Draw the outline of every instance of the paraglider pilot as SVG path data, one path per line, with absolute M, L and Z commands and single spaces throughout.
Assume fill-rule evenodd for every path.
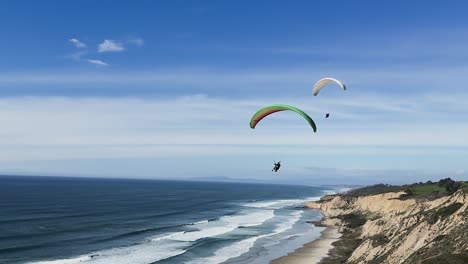
M 280 168 L 281 167 L 280 160 L 277 164 L 275 161 L 274 165 L 274 169 L 273 167 L 272 171 L 277 172 Z

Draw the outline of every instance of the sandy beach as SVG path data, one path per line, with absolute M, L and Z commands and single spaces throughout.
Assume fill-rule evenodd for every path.
M 329 251 L 333 248 L 332 243 L 338 240 L 341 235 L 338 231 L 338 227 L 327 227 L 321 234 L 320 238 L 314 241 L 307 244 L 286 256 L 277 259 L 270 262 L 273 264 L 309 264 L 318 263 L 322 258 L 326 257 Z

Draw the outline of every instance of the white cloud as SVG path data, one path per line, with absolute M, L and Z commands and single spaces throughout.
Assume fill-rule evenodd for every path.
M 70 40 L 69 38 L 69 42 L 73 43 L 76 46 L 74 47 L 81 48 L 86 48 L 87 46 L 86 44 L 82 42 L 75 38 L 71 38 Z
M 432 97 L 407 98 L 363 97 L 351 98 L 357 105 L 342 105 L 340 100 L 330 99 L 312 104 L 308 98 L 285 99 L 289 103 L 300 106 L 314 118 L 319 129 L 317 134 L 313 133 L 303 119 L 293 113 L 282 112 L 263 120 L 254 131 L 248 125 L 251 116 L 258 108 L 271 102 L 272 98 L 248 99 L 215 98 L 200 95 L 178 97 L 150 98 L 119 97 L 115 98 L 23 97 L 0 98 L 0 122 L 3 128 L 0 132 L 0 159 L 2 168 L 12 167 L 13 162 L 23 162 L 22 168 L 28 168 L 24 162 L 93 160 L 110 159 L 134 160 L 136 168 L 152 168 L 152 161 L 145 165 L 139 164 L 136 160 L 150 159 L 159 160 L 170 159 L 176 164 L 179 159 L 199 159 L 206 164 L 199 169 L 209 168 L 210 160 L 223 157 L 226 161 L 217 168 L 233 167 L 240 158 L 243 166 L 234 171 L 255 169 L 261 166 L 269 167 L 272 160 L 279 156 L 287 158 L 290 169 L 317 166 L 357 169 L 422 169 L 427 167 L 460 173 L 467 171 L 468 143 L 466 137 L 468 130 L 467 122 L 455 122 L 440 117 L 444 114 L 427 115 L 428 110 L 438 112 L 446 107 L 435 104 Z M 409 111 L 396 107 L 404 100 L 415 100 L 414 108 Z M 327 121 L 321 114 L 333 106 L 333 115 Z M 181 165 L 179 170 L 171 166 L 174 175 L 189 169 Z M 447 111 L 462 111 L 461 116 L 466 119 L 468 109 L 463 110 L 457 109 Z M 362 112 L 362 106 L 372 101 L 376 102 Z M 114 172 L 119 174 L 125 165 L 124 161 Z M 96 164 L 94 170 L 102 171 Z M 47 169 L 56 166 L 49 163 Z M 309 171 L 302 174 L 310 175 Z
M 325 146 L 441 146 L 468 147 L 466 136 L 468 129 L 466 122 L 445 121 L 437 116 L 426 115 L 427 109 L 435 107 L 429 102 L 422 102 L 420 110 L 403 114 L 394 110 L 381 110 L 372 106 L 366 110 L 381 118 L 365 117 L 355 119 L 362 113 L 359 108 L 335 105 L 331 118 L 326 120 L 322 116 L 331 100 L 326 103 L 317 103 L 313 106 L 307 106 L 308 100 L 297 100 L 292 103 L 300 106 L 314 118 L 318 127 L 318 133 L 314 135 L 303 119 L 291 112 L 279 113 L 266 119 L 253 130 L 248 125 L 251 116 L 259 107 L 267 105 L 271 99 L 266 98 L 261 100 L 212 98 L 203 96 L 190 96 L 184 97 L 138 99 L 140 98 L 76 98 L 40 97 L 0 99 L 0 106 L 3 110 L 0 114 L 0 121 L 4 127 L 0 133 L 0 144 L 15 144 L 26 145 L 31 144 L 72 145 L 109 145 L 174 144 L 178 145 L 191 144 L 215 144 L 240 145 L 244 144 L 263 145 L 282 145 L 287 144 Z M 367 99 L 353 98 L 365 104 Z M 339 116 L 343 112 L 350 116 Z M 467 111 L 460 114 L 465 116 Z
M 105 40 L 100 44 L 98 46 L 98 52 L 102 53 L 103 52 L 120 52 L 124 50 L 124 46 L 122 44 L 112 40 Z
M 109 64 L 101 60 L 93 59 L 87 59 L 88 62 L 95 65 L 102 66 L 108 66 Z

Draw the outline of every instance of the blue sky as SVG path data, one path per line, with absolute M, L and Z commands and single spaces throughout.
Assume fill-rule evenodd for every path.
M 153 178 L 180 178 L 210 176 L 225 176 L 235 178 L 254 178 L 274 182 L 306 183 L 379 182 L 399 183 L 448 177 L 468 179 L 468 93 L 464 85 L 468 70 L 468 17 L 464 14 L 468 6 L 462 1 L 394 1 L 386 3 L 371 1 L 296 1 L 288 5 L 281 1 L 148 1 L 118 3 L 112 1 L 3 1 L 0 6 L 0 114 L 3 127 L 0 133 L 0 173 Z M 293 104 L 307 111 L 317 123 L 318 133 L 314 135 L 303 121 L 292 113 L 278 113 L 251 130 L 248 125 L 251 116 L 258 108 L 273 103 Z M 349 88 L 345 93 L 332 85 L 315 98 L 311 95 L 312 84 L 326 75 L 345 81 Z M 279 174 L 271 175 L 270 170 L 273 160 L 282 160 L 284 167 Z M 328 111 L 332 116 L 326 121 L 323 116 Z

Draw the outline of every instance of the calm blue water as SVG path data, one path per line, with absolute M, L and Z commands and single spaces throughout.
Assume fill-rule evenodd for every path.
M 305 200 L 322 195 L 325 190 L 320 187 L 222 183 L 139 180 L 31 177 L 0 177 L 0 263 L 95 263 L 135 264 L 153 263 L 266 263 L 318 237 L 321 229 L 304 222 L 320 218 L 318 212 L 301 207 Z

